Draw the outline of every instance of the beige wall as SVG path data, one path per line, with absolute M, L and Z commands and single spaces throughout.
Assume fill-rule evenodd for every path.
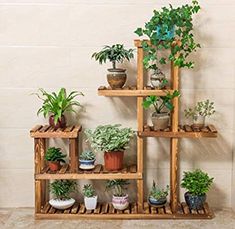
M 56 90 L 61 87 L 65 87 L 70 90 L 74 89 L 84 91 L 85 97 L 80 99 L 86 108 L 86 112 L 81 113 L 80 120 L 84 127 L 93 128 L 99 124 L 110 123 L 119 123 L 136 128 L 136 98 L 106 98 L 97 96 L 97 87 L 106 84 L 105 73 L 107 66 L 100 66 L 90 58 L 91 54 L 106 44 L 123 43 L 129 47 L 133 47 L 133 41 L 136 37 L 133 32 L 138 26 L 142 26 L 152 15 L 152 10 L 159 7 L 167 2 L 162 0 L 151 1 L 129 0 L 37 0 L 0 0 L 0 102 L 1 106 L 0 117 L 0 207 L 27 206 L 33 206 L 33 141 L 29 137 L 29 130 L 34 124 L 47 122 L 41 117 L 37 117 L 36 112 L 40 105 L 40 101 L 29 95 L 40 87 L 50 90 Z M 208 98 L 215 101 L 217 113 L 210 121 L 218 127 L 219 135 L 218 139 L 209 139 L 195 140 L 185 139 L 181 141 L 180 156 L 181 160 L 180 167 L 181 174 L 185 170 L 199 167 L 207 171 L 210 175 L 215 177 L 215 183 L 209 194 L 209 200 L 212 205 L 222 207 L 231 207 L 231 189 L 235 195 L 235 185 L 232 181 L 232 157 L 234 137 L 234 129 L 233 125 L 235 108 L 234 97 L 234 54 L 235 16 L 234 12 L 235 4 L 234 0 L 202 0 L 201 4 L 203 8 L 195 23 L 196 36 L 202 45 L 202 49 L 194 56 L 196 67 L 193 71 L 182 70 L 181 84 L 182 92 L 181 100 L 182 110 L 188 105 L 194 104 L 197 100 Z M 169 143 L 167 139 L 147 139 L 145 158 L 146 186 L 150 186 L 153 178 L 161 184 L 165 185 L 169 183 Z M 126 64 L 129 74 L 128 83 L 134 82 L 136 71 L 136 65 L 134 60 L 131 64 Z M 126 154 L 128 160 L 134 160 L 135 147 L 133 142 L 131 152 Z M 176 5 L 190 1 L 170 0 L 172 4 Z M 99 158 L 102 162 L 102 154 Z

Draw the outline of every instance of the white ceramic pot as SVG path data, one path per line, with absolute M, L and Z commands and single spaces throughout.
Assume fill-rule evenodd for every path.
M 169 118 L 170 118 L 168 113 L 167 112 L 161 113 L 157 113 L 155 111 L 152 115 L 152 121 L 154 130 L 163 130 L 167 128 L 169 124 Z
M 75 199 L 71 198 L 66 200 L 55 199 L 51 199 L 49 202 L 49 204 L 53 207 L 57 209 L 63 210 L 68 208 L 72 206 L 73 206 L 74 202 L 75 204 Z
M 114 208 L 118 210 L 123 210 L 127 208 L 129 206 L 128 195 L 126 194 L 125 196 L 121 197 L 113 196 L 112 199 L 112 203 Z
M 96 209 L 97 203 L 97 196 L 93 196 L 95 197 L 84 197 L 84 201 L 86 209 L 88 210 L 92 210 Z
M 198 115 L 199 116 L 195 116 L 193 120 L 193 126 L 197 128 L 203 128 L 205 125 L 205 117 L 204 116 Z

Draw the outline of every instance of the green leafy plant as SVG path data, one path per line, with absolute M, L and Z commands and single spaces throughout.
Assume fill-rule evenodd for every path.
M 192 117 L 195 122 L 198 118 L 198 116 L 209 117 L 215 113 L 214 104 L 214 102 L 210 102 L 208 98 L 207 100 L 198 102 L 194 108 L 189 108 L 184 110 L 185 117 L 188 118 Z
M 146 98 L 143 102 L 142 104 L 145 109 L 147 109 L 151 106 L 153 106 L 155 110 L 156 113 L 161 113 L 164 108 L 166 108 L 171 111 L 172 111 L 174 107 L 171 100 L 176 97 L 180 95 L 180 94 L 176 89 L 172 94 L 168 93 L 167 94 L 166 96 L 160 96 L 160 97 L 152 95 L 147 97 Z
M 157 200 L 161 199 L 165 199 L 168 195 L 169 190 L 169 186 L 167 184 L 166 189 L 161 189 L 158 187 L 157 186 L 154 180 L 153 183 L 153 184 L 149 194 L 149 197 L 153 198 Z
M 154 14 L 149 22 L 145 23 L 145 28 L 139 28 L 134 32 L 141 37 L 145 35 L 150 39 L 150 43 L 143 41 L 143 48 L 147 54 L 144 58 L 143 62 L 146 69 L 157 69 L 158 64 L 165 64 L 169 61 L 173 61 L 175 66 L 193 68 L 195 64 L 191 61 L 187 61 L 188 56 L 194 51 L 201 46 L 194 41 L 193 28 L 193 14 L 197 14 L 200 9 L 198 1 L 193 0 L 191 5 L 186 4 L 179 7 L 175 8 L 171 5 L 168 7 L 162 7 L 161 10 L 154 10 Z M 159 57 L 159 51 L 168 49 L 172 50 L 168 56 Z M 167 36 L 170 30 L 174 32 L 174 36 Z M 178 42 L 171 46 L 176 39 Z
M 94 197 L 96 195 L 95 190 L 91 184 L 85 184 L 83 187 L 83 195 L 86 197 L 91 198 L 89 197 Z
M 209 190 L 210 186 L 212 185 L 213 181 L 214 178 L 209 177 L 209 175 L 199 169 L 197 169 L 193 171 L 184 172 L 184 174 L 181 185 L 184 188 L 191 194 L 195 196 L 198 195 L 202 195 L 206 194 Z
M 79 102 L 74 100 L 74 98 L 80 95 L 84 96 L 83 95 L 83 93 L 75 91 L 72 91 L 68 96 L 65 88 L 61 88 L 59 92 L 58 93 L 52 92 L 51 94 L 45 91 L 45 90 L 41 88 L 39 89 L 40 95 L 39 93 L 35 93 L 38 97 L 40 99 L 44 102 L 43 103 L 42 107 L 38 110 L 37 114 L 43 113 L 44 117 L 46 117 L 50 115 L 54 115 L 54 121 L 56 125 L 59 119 L 60 120 L 65 111 L 70 112 L 76 112 L 73 108 L 73 106 L 77 106 L 82 107 L 80 103 Z
M 94 160 L 95 158 L 95 154 L 91 151 L 83 151 L 80 155 L 79 159 L 80 158 L 82 160 Z
M 56 180 L 50 184 L 50 190 L 55 197 L 57 199 L 61 200 L 65 200 L 70 199 L 70 197 L 69 195 L 77 190 L 77 186 L 75 181 L 69 180 Z
M 118 179 L 116 180 L 111 180 L 107 181 L 106 186 L 106 190 L 112 189 L 113 191 L 113 195 L 118 197 L 122 197 L 126 195 L 125 190 L 128 188 L 125 186 L 129 185 L 129 181 L 128 180 Z
M 117 62 L 122 63 L 125 59 L 129 61 L 130 59 L 134 57 L 133 52 L 135 50 L 131 49 L 125 49 L 123 44 L 115 44 L 111 46 L 106 45 L 100 52 L 96 52 L 92 54 L 92 58 L 95 58 L 96 61 L 99 61 L 100 64 L 106 63 L 107 60 L 111 62 L 112 64 L 113 69 L 116 69 L 116 64 Z
M 65 162 L 64 158 L 67 156 L 62 153 L 60 148 L 51 147 L 49 148 L 48 148 L 46 152 L 45 159 L 47 161 L 51 161 L 55 162 L 56 161 L 62 162 L 66 163 Z
M 130 128 L 121 128 L 121 124 L 118 124 L 114 125 L 101 125 L 99 126 L 93 131 L 89 129 L 88 128 L 85 132 L 91 144 L 91 146 L 94 150 L 106 152 L 111 151 L 121 151 L 125 150 L 128 146 L 130 140 L 134 134 L 134 131 Z

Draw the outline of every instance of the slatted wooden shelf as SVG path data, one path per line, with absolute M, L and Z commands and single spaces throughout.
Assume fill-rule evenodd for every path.
M 142 97 L 152 95 L 163 96 L 167 94 L 167 93 L 171 93 L 174 91 L 169 89 L 161 90 L 157 90 L 153 88 L 149 87 L 144 87 L 144 89 L 137 89 L 137 87 L 135 86 L 127 86 L 123 88 L 117 89 L 111 89 L 110 87 L 101 86 L 98 90 L 98 95 L 103 96 L 117 97 L 118 96 L 129 97 L 134 96 L 138 97 L 138 96 Z
M 159 208 L 150 207 L 145 201 L 143 211 L 141 214 L 138 210 L 137 203 L 131 203 L 128 208 L 122 211 L 114 209 L 111 203 L 98 203 L 96 210 L 86 210 L 86 209 L 83 203 L 75 203 L 75 205 L 68 209 L 64 210 L 57 210 L 54 208 L 47 202 L 41 211 L 41 213 L 36 213 L 36 218 L 41 219 L 82 219 L 86 218 L 93 219 L 186 219 L 184 218 L 193 219 L 209 219 L 213 218 L 213 213 L 206 202 L 202 210 L 195 211 L 190 211 L 186 203 L 181 203 L 176 213 L 172 213 L 171 209 L 169 205 Z
M 169 128 L 163 130 L 159 130 L 155 131 L 152 126 L 144 126 L 144 131 L 142 132 L 138 132 L 138 135 L 141 137 L 158 137 L 173 138 L 171 137 L 178 138 L 200 138 L 204 137 L 213 138 L 217 137 L 217 132 L 216 128 L 212 125 L 205 126 L 204 128 L 196 128 L 192 126 L 186 125 L 182 126 L 179 126 L 178 128 L 178 132 L 174 132 Z
M 105 170 L 104 166 L 100 164 L 97 164 L 94 169 L 90 170 L 84 170 L 78 169 L 78 173 L 72 173 L 71 174 L 70 169 L 68 164 L 64 164 L 60 170 L 56 172 L 51 172 L 47 166 L 40 174 L 36 174 L 34 178 L 43 180 L 52 179 L 142 179 L 142 175 L 141 173 L 137 173 L 137 166 L 135 165 L 127 166 L 121 170 L 119 171 L 109 171 Z
M 35 127 L 30 130 L 30 136 L 34 138 L 77 138 L 80 131 L 81 131 L 82 127 L 80 125 L 65 127 L 67 128 L 59 128 L 56 130 L 48 125 L 36 125 Z

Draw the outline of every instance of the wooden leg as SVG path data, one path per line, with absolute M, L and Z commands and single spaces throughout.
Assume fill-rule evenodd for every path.
M 144 193 L 143 180 L 141 179 L 142 180 L 137 180 L 137 193 L 138 213 L 142 213 L 143 212 L 144 202 L 143 204 L 144 200 L 143 199 Z
M 40 180 L 36 180 L 35 183 L 35 213 L 40 213 L 41 211 L 42 205 L 43 207 L 42 200 L 43 202 L 42 197 L 42 182 Z
M 178 208 L 178 139 L 176 138 L 172 138 L 171 141 L 171 163 L 170 180 L 170 196 L 171 208 L 173 213 L 176 213 Z
M 70 171 L 74 173 L 78 172 L 78 139 L 76 138 L 72 138 L 70 139 L 69 140 L 69 146 L 70 162 Z

